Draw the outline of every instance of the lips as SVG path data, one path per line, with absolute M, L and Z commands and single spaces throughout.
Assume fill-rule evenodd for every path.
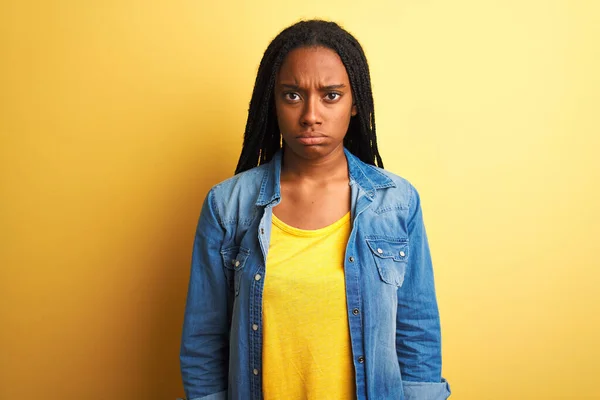
M 308 145 L 318 145 L 324 143 L 326 139 L 326 136 L 316 133 L 312 133 L 302 134 L 296 137 L 296 138 L 301 144 Z

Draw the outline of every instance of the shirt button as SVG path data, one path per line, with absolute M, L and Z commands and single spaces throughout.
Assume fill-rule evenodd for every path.
M 240 265 L 240 261 L 236 260 L 234 265 L 236 266 L 234 267 L 239 267 Z
M 400 251 L 400 253 L 399 253 L 401 257 L 404 257 L 405 256 L 405 252 L 404 251 Z
M 364 356 L 359 356 L 358 358 L 358 362 L 362 364 L 362 362 L 363 364 L 365 360 Z
M 257 282 L 258 281 L 261 279 L 261 275 L 260 274 L 256 274 L 254 278 Z
M 264 229 L 262 228 L 260 228 L 260 233 L 263 234 L 264 234 Z
M 378 248 L 377 251 L 380 255 L 381 254 L 383 253 L 383 250 L 380 248 Z
M 350 256 L 352 257 L 349 257 L 349 262 L 352 262 L 350 263 L 354 262 L 354 257 Z
M 253 369 L 253 373 L 254 375 L 258 375 L 259 372 L 258 369 Z
M 252 327 L 253 330 L 256 331 L 258 330 L 258 326 L 257 324 L 253 324 Z
M 354 308 L 352 312 L 354 314 L 352 315 L 357 315 L 359 314 L 359 310 L 358 308 Z

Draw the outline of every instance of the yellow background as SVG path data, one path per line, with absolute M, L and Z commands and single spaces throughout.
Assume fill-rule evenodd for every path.
M 371 66 L 380 146 L 386 168 L 409 179 L 420 190 L 434 261 L 443 329 L 444 374 L 451 383 L 455 399 L 599 399 L 600 231 L 600 7 L 597 1 L 506 0 L 406 1 L 162 1 L 12 1 L 1 1 L 0 12 L 0 399 L 172 399 L 183 394 L 179 375 L 178 352 L 194 230 L 202 200 L 210 186 L 230 176 L 236 164 L 256 70 L 265 47 L 280 30 L 301 18 L 322 17 L 339 21 L 362 42 Z

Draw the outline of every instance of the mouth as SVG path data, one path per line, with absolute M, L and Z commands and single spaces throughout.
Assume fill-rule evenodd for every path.
M 324 143 L 326 140 L 326 136 L 314 132 L 312 133 L 302 134 L 297 136 L 296 138 L 299 143 L 306 145 L 318 145 Z

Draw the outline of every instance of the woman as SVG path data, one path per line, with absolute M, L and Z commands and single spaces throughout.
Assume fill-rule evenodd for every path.
M 451 392 L 441 373 L 440 329 L 431 261 L 417 192 L 407 181 L 385 170 L 377 147 L 373 101 L 367 60 L 357 40 L 335 23 L 313 20 L 300 22 L 282 31 L 269 45 L 260 64 L 252 96 L 241 154 L 235 176 L 213 187 L 205 199 L 196 233 L 181 349 L 181 370 L 187 399 L 446 399 Z

